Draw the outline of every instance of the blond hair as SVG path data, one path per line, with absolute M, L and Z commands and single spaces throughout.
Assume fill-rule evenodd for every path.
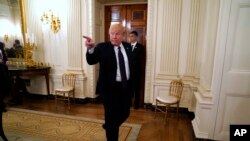
M 114 23 L 112 24 L 111 24 L 109 29 L 109 33 L 114 29 L 119 29 L 123 34 L 125 30 L 122 24 L 120 23 Z

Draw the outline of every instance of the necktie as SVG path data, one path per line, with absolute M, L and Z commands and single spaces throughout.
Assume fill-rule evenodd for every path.
M 132 49 L 133 52 L 134 49 L 134 45 L 131 45 Z
M 126 75 L 125 64 L 123 55 L 121 51 L 121 47 L 118 47 L 118 55 L 119 61 L 120 71 L 122 83 L 123 88 L 126 89 L 127 89 L 127 79 Z

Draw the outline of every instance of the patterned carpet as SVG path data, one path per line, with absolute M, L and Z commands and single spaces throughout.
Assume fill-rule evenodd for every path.
M 79 117 L 71 116 L 41 112 L 12 108 L 7 112 L 3 114 L 3 127 L 6 135 L 9 141 L 105 141 L 106 139 L 105 134 L 105 130 L 102 128 L 103 120 L 92 119 Z M 124 123 L 120 128 L 119 137 L 119 141 L 135 141 L 139 132 L 141 127 L 140 125 Z

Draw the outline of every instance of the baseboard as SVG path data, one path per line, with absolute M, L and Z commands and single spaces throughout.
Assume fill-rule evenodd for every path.
M 85 99 L 79 98 L 75 98 L 75 102 L 78 104 L 94 103 L 101 103 L 101 101 L 99 97 L 95 97 L 97 98 L 83 98 Z M 40 94 L 36 94 L 28 93 L 30 94 L 26 94 L 22 95 L 28 98 L 37 99 L 54 99 L 55 96 L 53 95 L 48 95 L 50 96 Z
M 195 116 L 194 113 L 195 112 L 189 111 L 188 112 L 188 108 L 180 107 L 179 109 L 179 113 L 184 114 L 186 114 L 190 116 L 188 117 L 192 120 L 193 120 Z M 144 108 L 154 111 L 155 110 L 155 106 L 153 105 L 151 104 L 153 103 L 145 103 L 144 106 Z M 168 110 L 168 112 L 172 113 L 176 113 L 176 108 L 174 107 L 170 107 Z M 165 107 L 163 106 L 158 106 L 163 108 Z

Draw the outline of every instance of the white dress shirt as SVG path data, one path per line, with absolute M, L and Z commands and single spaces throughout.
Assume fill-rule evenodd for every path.
M 138 42 L 133 42 L 135 43 L 131 43 L 132 48 L 132 52 L 134 50 L 135 46 L 137 43 Z

